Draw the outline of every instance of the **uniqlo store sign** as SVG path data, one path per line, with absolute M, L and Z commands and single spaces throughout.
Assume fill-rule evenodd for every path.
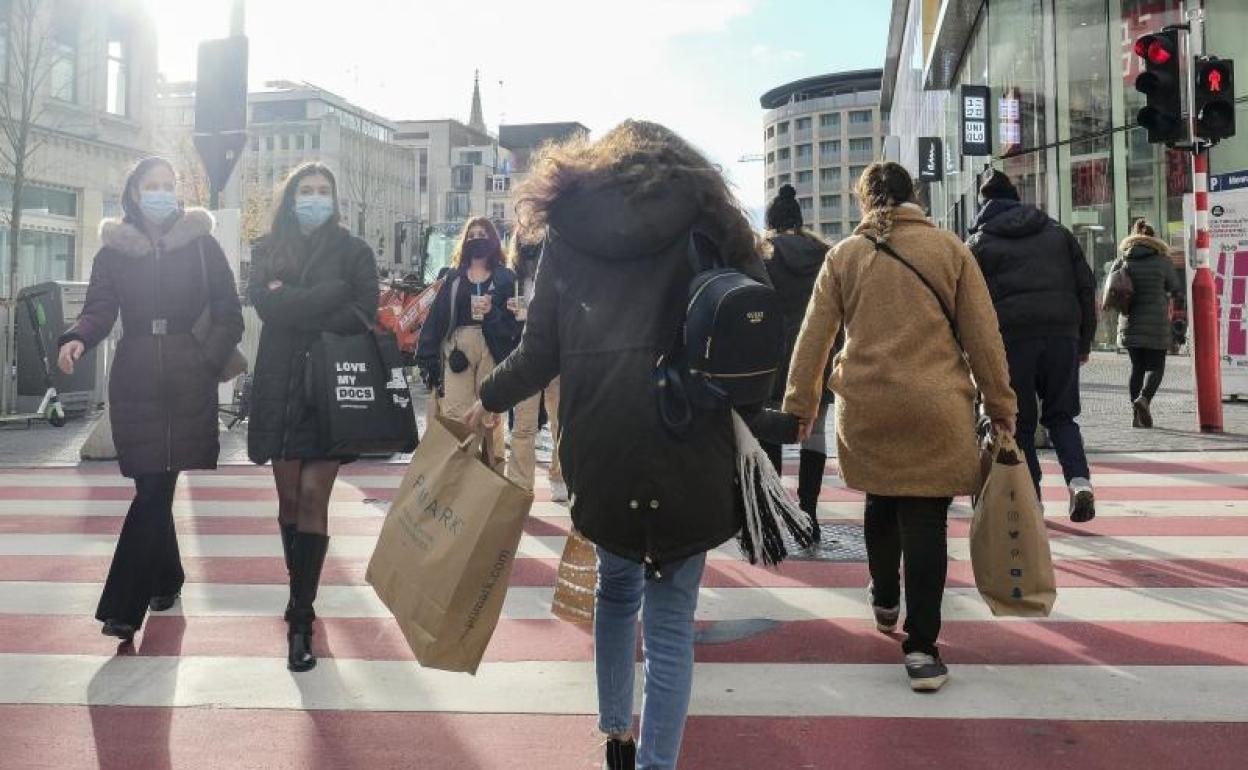
M 961 93 L 962 154 L 967 157 L 991 155 L 991 132 L 990 89 L 986 86 L 962 85 Z

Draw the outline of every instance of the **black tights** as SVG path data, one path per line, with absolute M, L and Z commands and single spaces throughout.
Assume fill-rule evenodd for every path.
M 1142 397 L 1150 401 L 1154 398 L 1162 382 L 1164 375 L 1167 355 L 1166 351 L 1140 348 L 1129 348 L 1128 351 L 1132 365 L 1129 383 L 1129 390 L 1132 401 Z
M 279 499 L 279 522 L 283 525 L 295 525 L 298 531 L 323 535 L 328 535 L 328 513 L 330 497 L 340 464 L 338 460 L 284 460 L 273 462 L 273 472 Z

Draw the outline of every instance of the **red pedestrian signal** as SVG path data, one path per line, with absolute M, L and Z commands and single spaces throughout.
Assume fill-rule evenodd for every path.
M 1146 96 L 1147 104 L 1137 112 L 1137 123 L 1148 131 L 1148 142 L 1172 145 L 1184 138 L 1181 85 L 1179 68 L 1177 31 L 1168 30 L 1158 33 L 1145 35 L 1136 40 L 1133 47 L 1135 54 L 1143 59 L 1144 71 L 1138 75 L 1134 82 L 1135 88 Z
M 1196 116 L 1195 136 L 1214 143 L 1235 135 L 1235 109 L 1234 64 L 1232 60 L 1209 56 L 1198 56 L 1194 62 L 1194 96 Z

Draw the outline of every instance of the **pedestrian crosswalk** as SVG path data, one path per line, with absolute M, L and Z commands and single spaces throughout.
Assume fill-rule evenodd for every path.
M 294 676 L 284 666 L 286 585 L 271 481 L 264 469 L 241 466 L 183 476 L 174 506 L 187 582 L 176 609 L 150 617 L 131 649 L 102 636 L 92 616 L 132 489 L 110 466 L 0 471 L 0 766 L 31 768 L 429 768 L 459 770 L 594 768 L 599 758 L 590 630 L 554 619 L 549 612 L 558 559 L 570 524 L 567 508 L 552 503 L 542 477 L 497 632 L 477 677 L 421 669 L 362 574 L 403 466 L 359 463 L 346 467 L 331 504 L 332 543 L 317 604 L 319 667 Z M 790 561 L 775 571 L 745 564 L 731 542 L 710 555 L 699 604 L 696 675 L 682 769 L 979 767 L 1040 768 L 1242 768 L 1248 741 L 1248 453 L 1105 455 L 1093 459 L 1100 515 L 1088 525 L 1071 525 L 1055 466 L 1044 496 L 1060 596 L 1052 616 L 1041 620 L 994 619 L 975 591 L 968 549 L 969 506 L 956 502 L 950 523 L 950 563 L 941 642 L 954 679 L 938 696 L 917 696 L 906 686 L 898 642 L 874 631 L 865 597 L 866 566 L 858 562 Z M 850 527 L 861 522 L 860 498 L 833 474 L 826 478 L 821 515 Z

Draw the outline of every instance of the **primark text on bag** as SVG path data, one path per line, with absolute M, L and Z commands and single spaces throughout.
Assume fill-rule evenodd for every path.
M 500 616 L 523 527 L 533 502 L 533 494 L 503 477 L 489 461 L 493 450 L 462 424 L 438 416 L 430 422 L 386 518 L 365 577 L 394 616 L 417 660 L 427 667 L 475 674 Z

